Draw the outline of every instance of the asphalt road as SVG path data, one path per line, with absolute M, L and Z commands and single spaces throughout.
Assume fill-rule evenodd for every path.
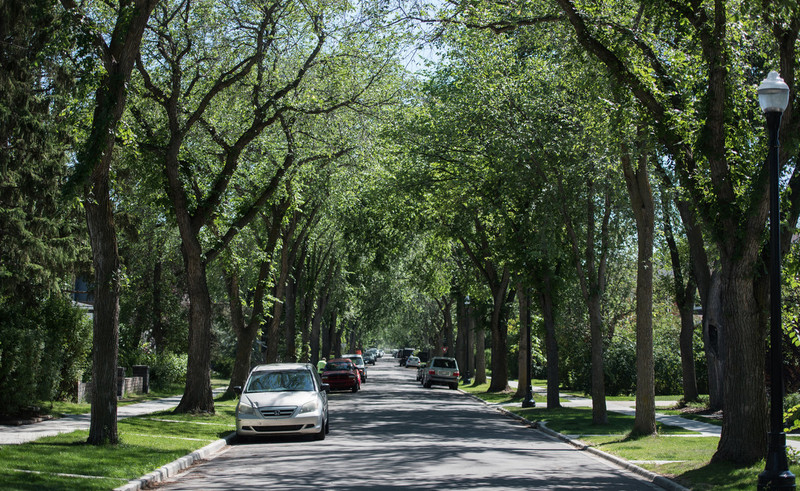
M 369 490 L 378 489 L 479 489 L 483 490 L 544 489 L 610 489 L 617 490 L 660 489 L 636 475 L 519 423 L 462 393 L 442 387 L 424 389 L 415 379 L 416 370 L 398 367 L 395 360 L 385 357 L 368 370 L 369 377 L 359 393 L 337 392 L 330 396 L 331 432 L 324 441 L 316 442 L 303 438 L 274 438 L 234 444 L 210 460 L 197 464 L 187 471 L 155 487 L 168 490 L 259 489 Z

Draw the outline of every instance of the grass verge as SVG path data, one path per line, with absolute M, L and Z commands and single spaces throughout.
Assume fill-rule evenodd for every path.
M 94 446 L 85 444 L 89 431 L 79 431 L 40 439 L 26 444 L 0 446 L 0 477 L 3 489 L 36 490 L 43 489 L 86 490 L 102 489 L 108 490 L 122 485 L 203 447 L 235 430 L 235 401 L 215 401 L 216 415 L 175 414 L 167 411 L 119 420 L 118 429 L 121 443 L 117 445 Z
M 541 407 L 523 409 L 519 407 L 508 406 L 508 410 L 535 422 L 544 422 L 547 427 L 560 433 L 577 437 L 583 442 L 602 451 L 622 458 L 653 472 L 669 478 L 692 490 L 751 490 L 756 487 L 758 474 L 764 470 L 764 461 L 751 466 L 739 467 L 725 463 L 709 463 L 719 441 L 717 437 L 693 437 L 689 430 L 659 424 L 658 436 L 632 437 L 634 417 L 615 413 L 608 413 L 609 425 L 593 425 L 591 408 L 569 408 L 549 409 Z M 504 398 L 509 401 L 508 395 L 487 393 L 488 386 L 462 386 L 462 389 L 488 402 L 503 403 Z M 800 476 L 800 465 L 790 465 L 791 472 Z

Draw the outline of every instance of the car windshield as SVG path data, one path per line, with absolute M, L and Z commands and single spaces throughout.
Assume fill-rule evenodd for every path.
M 310 372 L 306 370 L 293 370 L 291 371 L 263 371 L 252 374 L 249 381 L 246 392 L 272 392 L 295 391 L 314 391 L 314 386 Z
M 324 370 L 327 371 L 350 370 L 353 366 L 347 362 L 330 362 L 325 366 Z
M 444 368 L 456 368 L 456 363 L 454 360 L 440 359 L 436 359 L 433 363 L 434 368 L 435 367 Z

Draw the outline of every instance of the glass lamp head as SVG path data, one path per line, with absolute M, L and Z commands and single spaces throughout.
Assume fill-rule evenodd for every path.
M 758 88 L 758 97 L 760 106 L 763 112 L 783 112 L 788 105 L 790 91 L 788 86 L 776 71 L 771 71 Z

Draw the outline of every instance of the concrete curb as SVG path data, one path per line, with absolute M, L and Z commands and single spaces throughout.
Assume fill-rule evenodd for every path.
M 583 450 L 643 477 L 647 479 L 654 484 L 663 488 L 669 491 L 690 491 L 689 489 L 661 475 L 651 472 L 628 461 L 608 453 L 601 451 L 578 440 L 574 440 L 562 434 L 548 428 L 542 423 L 531 421 L 502 407 L 491 404 L 468 392 L 459 389 L 459 391 L 487 405 L 493 407 L 508 417 L 529 425 L 534 428 L 551 437 L 560 440 L 577 448 Z
M 120 487 L 114 489 L 114 491 L 139 491 L 151 485 L 162 481 L 179 473 L 199 461 L 207 458 L 217 453 L 230 444 L 231 440 L 235 437 L 236 433 L 232 432 L 227 436 L 170 463 L 144 476 L 130 481 L 126 484 Z

